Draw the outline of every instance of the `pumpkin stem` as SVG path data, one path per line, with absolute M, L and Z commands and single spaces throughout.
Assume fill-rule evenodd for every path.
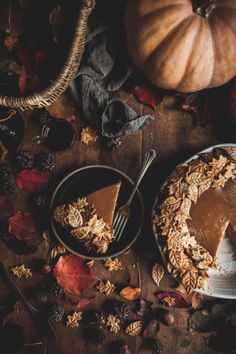
M 193 0 L 193 11 L 197 14 L 203 17 L 207 18 L 211 13 L 215 7 L 215 0 Z

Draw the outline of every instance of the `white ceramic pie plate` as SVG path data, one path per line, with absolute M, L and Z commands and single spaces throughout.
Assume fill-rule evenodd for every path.
M 194 289 L 199 293 L 219 298 L 230 299 L 236 299 L 236 251 L 235 246 L 231 243 L 230 239 L 226 236 L 222 241 L 219 249 L 217 253 L 217 265 L 216 269 L 210 269 L 209 273 L 209 277 L 206 289 Z M 236 144 L 218 144 L 201 151 L 184 162 L 187 163 L 195 159 L 197 159 L 199 154 L 211 152 L 215 148 L 228 146 L 236 148 Z M 159 249 L 164 260 L 164 255 L 158 242 L 158 236 L 154 230 L 155 237 L 157 241 Z M 158 197 L 154 204 L 154 209 L 158 202 Z M 167 183 L 165 182 L 162 187 L 163 189 Z

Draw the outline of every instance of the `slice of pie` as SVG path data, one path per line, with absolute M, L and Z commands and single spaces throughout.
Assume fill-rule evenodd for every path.
M 178 276 L 188 293 L 191 293 L 196 287 L 201 288 L 205 287 L 208 276 L 208 270 L 215 265 L 216 255 L 222 240 L 226 233 L 226 230 L 231 230 L 231 237 L 236 238 L 236 149 L 227 147 L 223 149 L 215 149 L 212 153 L 200 155 L 198 159 L 192 161 L 187 164 L 179 165 L 169 179 L 167 185 L 163 188 L 160 204 L 157 206 L 153 221 L 154 226 L 157 232 L 160 237 L 167 260 L 167 269 L 176 276 Z
M 110 243 L 113 239 L 114 232 L 112 228 L 112 223 L 115 209 L 120 189 L 121 183 L 120 181 L 111 185 L 107 186 L 92 193 L 83 198 L 79 198 L 74 202 L 62 205 L 57 207 L 54 212 L 54 218 L 60 225 L 66 229 L 85 246 L 88 251 L 93 249 L 98 253 L 105 253 L 107 250 Z

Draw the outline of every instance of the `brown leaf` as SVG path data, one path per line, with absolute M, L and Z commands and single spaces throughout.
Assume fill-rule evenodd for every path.
M 47 107 L 46 108 L 50 115 L 55 118 L 60 118 L 68 121 L 71 122 L 75 121 L 78 116 L 77 115 L 76 107 L 74 102 L 68 93 L 63 93 L 60 97 L 49 106 Z
M 163 277 L 164 273 L 164 269 L 163 268 L 160 264 L 156 263 L 155 263 L 152 269 L 152 278 L 154 282 L 158 287 L 160 283 L 160 282 Z
M 131 301 L 133 301 L 140 297 L 141 293 L 141 289 L 139 288 L 130 287 L 126 287 L 122 289 L 120 293 L 120 296 L 125 299 Z
M 136 321 L 131 323 L 126 327 L 126 328 L 125 332 L 131 336 L 137 336 L 141 333 L 143 325 L 143 321 Z

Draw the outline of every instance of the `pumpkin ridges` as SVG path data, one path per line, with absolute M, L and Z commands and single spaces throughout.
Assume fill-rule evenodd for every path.
M 182 31 L 182 38 L 178 35 L 176 38 L 179 56 L 175 53 L 176 48 L 169 36 L 170 31 L 174 26 L 173 24 L 168 26 L 169 22 L 168 14 L 164 10 L 165 15 L 160 14 L 161 11 L 155 11 L 156 14 L 151 16 L 153 24 L 155 22 L 152 18 L 156 18 L 156 25 L 150 26 L 149 17 L 143 18 L 147 13 L 151 13 L 150 8 L 155 9 L 175 4 L 177 14 L 173 16 L 177 24 L 177 19 L 180 13 L 178 4 L 188 4 L 191 9 L 191 16 L 193 15 L 192 4 L 192 0 L 178 2 L 171 0 L 129 0 L 129 10 L 126 14 L 127 43 L 128 51 L 135 64 L 139 67 L 154 84 L 161 87 L 169 89 L 177 89 L 182 92 L 192 92 L 206 88 L 218 86 L 229 80 L 236 75 L 236 64 L 235 60 L 236 52 L 236 35 L 229 31 L 234 31 L 236 20 L 236 14 L 234 10 L 236 7 L 236 1 L 225 0 L 227 1 L 216 0 L 216 6 L 207 20 L 194 13 L 194 16 L 205 23 L 203 28 L 199 27 L 199 33 L 186 43 L 186 35 Z M 227 22 L 228 26 L 217 24 L 216 15 L 221 17 L 221 21 Z M 200 52 L 196 50 L 190 51 L 193 47 L 198 47 Z M 160 43 L 166 41 L 166 44 L 161 46 Z M 217 25 L 211 26 L 216 20 Z M 187 14 L 184 9 L 183 17 Z M 193 31 L 195 31 L 195 26 L 193 23 Z M 183 71 L 185 71 L 184 77 L 182 77 Z M 186 30 L 188 37 L 190 33 Z M 159 49 L 165 47 L 164 51 Z M 192 24 L 189 25 L 191 31 Z M 164 36 L 169 38 L 164 40 Z M 169 49 L 166 48 L 170 45 Z
M 167 35 L 166 41 L 156 48 L 156 51 L 150 57 L 147 61 L 143 69 L 148 73 L 150 70 L 150 76 L 152 70 L 152 78 L 162 87 L 169 87 L 169 80 L 171 80 L 172 86 L 176 89 L 180 81 L 184 80 L 184 75 L 186 71 L 186 67 L 189 62 L 192 49 L 195 43 L 190 41 L 191 46 L 182 46 L 181 39 L 184 35 L 184 40 L 186 40 L 187 36 L 191 38 L 191 32 L 190 25 L 191 27 L 194 20 L 196 23 L 196 36 L 197 34 L 199 20 L 195 20 L 195 16 L 192 16 L 184 20 L 185 24 L 181 23 L 176 30 L 171 33 L 171 38 Z M 176 69 L 176 64 L 180 61 L 182 62 L 178 66 L 178 72 Z M 161 51 L 161 61 L 157 59 Z M 180 37 L 180 41 L 175 39 Z M 153 70 L 154 65 L 156 70 Z
M 162 41 L 161 37 L 158 44 L 157 41 L 157 35 L 156 37 L 157 30 L 160 34 L 160 24 L 162 20 L 162 16 L 167 16 L 166 8 L 169 9 L 170 6 L 166 6 L 168 7 L 158 10 L 158 16 L 155 11 L 154 14 L 145 14 L 143 18 L 138 19 L 132 29 L 127 39 L 128 45 L 128 49 L 132 47 L 135 52 L 138 48 L 138 52 L 135 58 L 135 64 L 142 66 L 144 61 L 149 57 L 156 47 L 160 45 Z M 181 16 L 177 16 L 176 11 L 168 11 L 168 22 L 166 18 L 164 26 L 167 28 L 171 25 L 170 32 L 175 31 L 182 21 L 188 18 L 190 12 L 184 16 L 181 13 Z M 132 21 L 132 17 L 125 20 L 126 23 Z M 134 38 L 138 38 L 138 44 L 134 39 Z M 146 21 L 150 24 L 146 27 Z M 148 42 L 146 42 L 146 38 L 149 38 Z
M 227 82 L 235 76 L 236 70 L 236 62 L 229 62 L 228 57 L 236 58 L 236 47 L 231 44 L 235 41 L 235 35 L 230 31 L 228 26 L 223 22 L 219 16 L 214 16 L 211 20 L 211 30 L 215 56 L 217 56 L 217 62 L 215 62 L 214 70 L 213 75 L 211 82 L 209 86 L 210 87 L 218 86 Z M 222 42 L 222 37 L 219 35 L 223 32 L 224 34 L 224 39 Z M 227 30 L 227 35 L 225 34 Z

